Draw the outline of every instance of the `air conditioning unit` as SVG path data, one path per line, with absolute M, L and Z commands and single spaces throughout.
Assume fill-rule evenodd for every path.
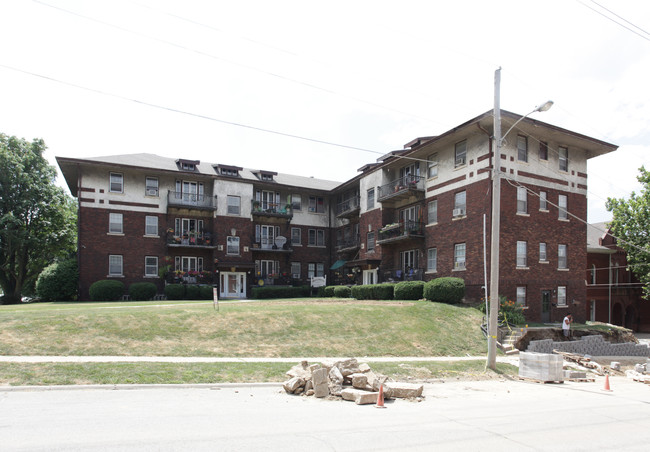
M 464 158 L 457 158 L 455 161 L 455 165 L 456 167 L 461 166 L 466 164 L 466 159 Z
M 465 263 L 464 261 L 454 262 L 454 268 L 457 269 L 465 269 Z
M 292 274 L 292 278 L 295 279 L 299 279 L 300 277 L 300 275 L 298 274 Z
M 455 208 L 457 209 L 453 209 L 453 217 L 456 217 L 465 215 L 465 209 L 459 208 Z
M 150 196 L 156 196 L 158 195 L 158 191 L 155 189 L 147 189 L 147 195 Z

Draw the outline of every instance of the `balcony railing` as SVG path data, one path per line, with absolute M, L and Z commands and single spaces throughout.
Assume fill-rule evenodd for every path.
M 345 217 L 353 214 L 357 212 L 360 208 L 360 196 L 355 196 L 355 197 L 348 199 L 337 204 L 336 213 L 337 217 Z
M 360 247 L 360 237 L 356 237 L 352 238 L 344 238 L 337 241 L 336 247 L 336 251 L 352 250 Z
M 378 192 L 378 201 L 381 202 L 393 198 L 399 198 L 410 194 L 414 192 L 424 192 L 425 177 L 408 175 L 380 186 Z
M 252 243 L 252 251 L 263 251 L 272 252 L 289 253 L 294 252 L 289 241 L 285 242 L 281 247 L 276 244 L 274 239 L 266 238 L 262 237 L 257 239 L 253 238 Z
M 181 207 L 215 210 L 217 206 L 216 199 L 209 195 L 172 191 L 168 191 L 168 206 Z
M 379 244 L 411 238 L 420 238 L 424 237 L 424 224 L 417 221 L 408 220 L 408 221 L 391 224 L 385 226 L 379 231 L 377 243 Z
M 208 233 L 195 233 L 191 232 L 178 235 L 174 235 L 173 231 L 167 234 L 167 242 L 168 246 L 177 247 L 209 247 L 211 248 L 216 247 L 212 234 Z
M 384 281 L 388 282 L 401 281 L 419 281 L 423 280 L 424 274 L 424 270 L 417 268 L 409 268 L 405 269 L 399 269 L 385 270 L 383 274 Z
M 263 201 L 252 200 L 251 202 L 253 215 L 273 217 L 292 218 L 293 214 L 292 204 L 280 204 L 271 202 Z

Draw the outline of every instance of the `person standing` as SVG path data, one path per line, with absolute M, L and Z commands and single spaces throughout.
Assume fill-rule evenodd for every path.
M 573 321 L 572 315 L 573 314 L 569 313 L 564 317 L 562 324 L 563 333 L 564 337 L 570 339 L 571 337 L 571 332 L 570 328 L 571 324 Z

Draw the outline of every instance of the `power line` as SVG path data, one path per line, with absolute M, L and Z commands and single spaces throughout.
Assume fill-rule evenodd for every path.
M 646 36 L 619 22 L 615 20 L 611 17 L 607 15 L 585 3 L 581 0 L 575 0 L 584 6 L 609 20 L 623 28 L 648 41 L 650 41 L 650 37 Z M 623 20 L 644 33 L 648 34 L 646 31 L 626 20 L 621 18 Z M 595 4 L 618 17 L 620 17 L 592 0 L 590 1 Z

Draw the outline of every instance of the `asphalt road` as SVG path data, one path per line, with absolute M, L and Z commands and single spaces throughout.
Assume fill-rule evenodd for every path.
M 271 451 L 485 450 L 647 450 L 650 443 L 650 386 L 613 376 L 610 382 L 611 392 L 605 392 L 602 377 L 593 383 L 542 384 L 512 381 L 449 382 L 425 385 L 425 401 L 415 402 L 401 400 L 387 401 L 385 409 L 345 402 L 286 395 L 277 385 L 257 386 L 134 387 L 127 389 L 69 387 L 52 389 L 0 390 L 0 449 L 7 451 L 172 451 L 176 450 Z

